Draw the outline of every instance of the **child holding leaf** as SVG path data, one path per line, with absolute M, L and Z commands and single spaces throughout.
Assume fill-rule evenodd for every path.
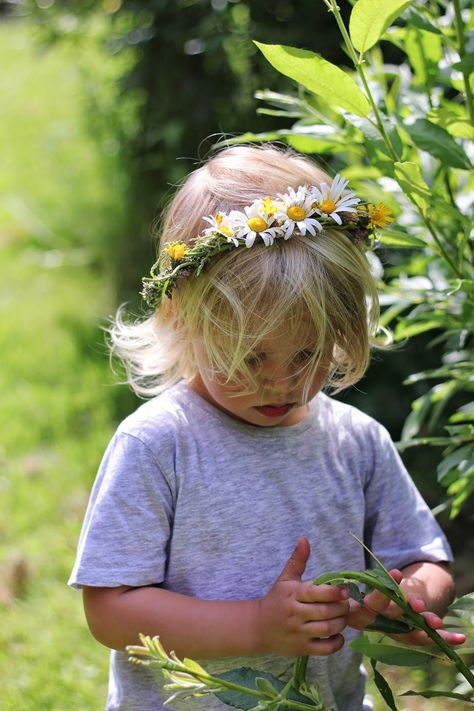
M 385 429 L 357 409 L 331 399 L 322 389 L 338 391 L 358 381 L 365 374 L 378 326 L 378 303 L 375 285 L 364 252 L 377 230 L 392 221 L 386 207 L 362 203 L 338 175 L 332 180 L 307 159 L 272 148 L 236 147 L 222 151 L 193 173 L 178 191 L 163 221 L 160 258 L 144 282 L 143 294 L 153 313 L 141 323 L 127 324 L 119 315 L 112 330 L 114 350 L 124 359 L 135 392 L 153 397 L 122 423 L 105 453 L 86 516 L 71 584 L 83 590 L 86 615 L 94 637 L 112 649 L 108 709 L 161 710 L 167 697 L 157 673 L 129 664 L 124 648 L 137 642 L 139 633 L 158 635 L 166 650 L 200 660 L 213 675 L 245 664 L 287 679 L 295 656 L 309 655 L 308 682 L 319 684 L 324 703 L 337 711 L 359 711 L 366 707 L 360 657 L 347 645 L 379 612 L 397 618 L 401 611 L 376 590 L 360 602 L 350 600 L 347 586 L 311 583 L 315 576 L 330 570 L 364 570 L 370 563 L 354 535 L 371 548 L 408 595 L 411 606 L 452 645 L 463 642 L 463 636 L 443 631 L 441 616 L 455 593 L 447 563 L 452 557 L 445 537 L 407 474 Z M 173 708 L 211 711 L 226 708 L 216 697 L 175 701 Z M 424 632 L 411 632 L 403 639 L 416 645 L 428 642 Z

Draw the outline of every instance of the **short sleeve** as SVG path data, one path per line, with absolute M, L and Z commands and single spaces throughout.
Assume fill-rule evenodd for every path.
M 148 446 L 135 436 L 119 431 L 110 442 L 103 459 L 92 491 L 79 542 L 76 562 L 68 584 L 78 589 L 83 586 L 114 587 L 124 585 L 135 587 L 162 583 L 165 577 L 166 553 L 171 531 L 173 512 L 173 494 L 171 477 L 165 475 Z
M 448 543 L 436 520 L 411 479 L 387 431 L 377 423 L 372 439 L 373 453 L 373 469 L 366 486 L 365 497 L 366 506 L 365 529 L 365 540 L 368 546 L 387 568 L 401 568 L 418 561 L 439 562 L 452 560 L 452 554 Z

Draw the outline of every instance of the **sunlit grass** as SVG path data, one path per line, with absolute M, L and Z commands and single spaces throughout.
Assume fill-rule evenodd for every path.
M 117 160 L 99 150 L 96 140 L 84 129 L 80 74 L 70 49 L 59 46 L 45 52 L 36 47 L 26 21 L 0 25 L 0 94 L 3 102 L 0 123 L 0 383 L 0 497 L 3 505 L 0 523 L 0 667 L 2 711 L 33 711 L 55 709 L 84 710 L 104 708 L 109 653 L 91 638 L 85 626 L 80 595 L 65 586 L 74 560 L 77 540 L 89 491 L 100 458 L 120 411 L 131 405 L 124 390 L 113 385 L 101 327 L 114 305 L 106 272 L 99 267 L 105 242 L 121 218 L 120 181 Z

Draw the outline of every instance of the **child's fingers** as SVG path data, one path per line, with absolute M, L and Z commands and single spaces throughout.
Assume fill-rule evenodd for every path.
M 329 620 L 335 618 L 343 618 L 345 621 L 349 610 L 349 601 L 343 601 L 336 603 L 297 603 L 296 611 L 299 617 L 304 623 L 308 623 L 312 621 Z M 320 635 L 323 636 L 330 636 L 328 635 Z
M 424 632 L 420 630 L 418 630 L 405 634 L 393 635 L 389 635 L 394 639 L 405 645 L 428 646 L 435 644 L 431 638 Z M 462 634 L 448 631 L 443 629 L 435 631 L 449 644 L 454 646 L 462 644 L 466 641 L 466 636 Z
M 296 598 L 299 602 L 308 603 L 326 603 L 337 602 L 349 599 L 350 593 L 348 589 L 342 586 L 330 585 L 325 584 L 321 585 L 315 585 L 308 580 L 297 589 Z
M 302 651 L 301 655 L 328 656 L 340 650 L 344 644 L 344 637 L 339 633 L 328 638 L 322 639 L 310 639 L 307 644 L 305 650 Z
M 346 620 L 344 616 L 331 619 L 325 619 L 317 621 L 312 620 L 303 625 L 303 631 L 306 637 L 311 638 L 329 638 L 342 632 L 346 626 Z
M 413 611 L 421 614 L 426 611 L 426 604 L 423 598 L 421 598 L 415 595 L 408 595 L 407 600 L 409 604 Z

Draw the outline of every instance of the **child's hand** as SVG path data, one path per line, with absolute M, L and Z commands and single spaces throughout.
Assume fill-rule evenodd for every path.
M 363 604 L 351 600 L 351 609 L 348 619 L 347 624 L 355 629 L 362 630 L 368 625 L 372 623 L 377 615 L 382 615 L 391 619 L 397 619 L 402 616 L 403 612 L 399 606 L 378 590 L 375 590 L 365 596 Z M 421 614 L 429 626 L 434 630 L 449 644 L 456 645 L 462 644 L 466 639 L 465 635 L 444 630 L 443 619 L 436 614 L 426 610 L 425 600 L 418 594 L 407 594 L 407 600 L 413 611 Z M 390 634 L 389 636 L 402 643 L 410 645 L 430 645 L 434 643 L 426 633 L 420 630 L 400 634 Z M 400 570 L 394 569 L 390 571 L 390 574 L 397 584 L 401 583 L 404 576 Z
M 310 552 L 309 541 L 305 538 L 300 536 L 296 547 L 268 594 L 258 601 L 258 630 L 259 640 L 258 647 L 261 653 L 272 652 L 288 656 L 299 656 L 312 655 L 327 656 L 339 650 L 344 645 L 344 638 L 340 633 L 345 628 L 349 609 L 349 592 L 347 588 L 329 585 L 316 586 L 310 581 L 302 582 L 302 578 Z

